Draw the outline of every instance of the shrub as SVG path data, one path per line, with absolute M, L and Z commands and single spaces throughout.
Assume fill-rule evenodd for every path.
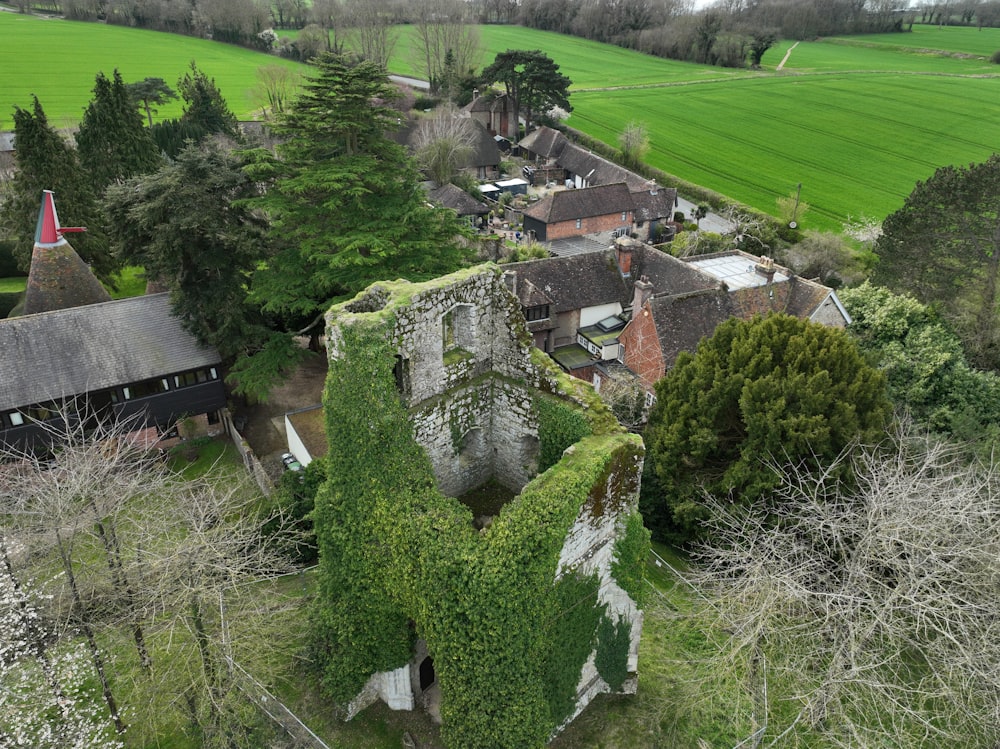
M 995 64 L 1000 64 L 1000 50 L 996 50 L 990 58 L 990 61 Z

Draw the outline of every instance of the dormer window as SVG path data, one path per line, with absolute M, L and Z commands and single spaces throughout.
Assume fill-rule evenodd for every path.
M 549 316 L 549 305 L 539 305 L 526 308 L 525 313 L 525 317 L 528 322 L 547 319 Z

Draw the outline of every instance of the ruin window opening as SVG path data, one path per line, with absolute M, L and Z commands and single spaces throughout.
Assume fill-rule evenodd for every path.
M 441 329 L 442 333 L 442 352 L 447 364 L 459 359 L 470 358 L 475 354 L 476 340 L 476 306 L 465 304 L 458 304 L 449 309 L 442 317 Z
M 409 360 L 398 353 L 395 357 L 395 362 L 393 370 L 396 387 L 400 394 L 407 400 L 410 396 L 410 387 Z

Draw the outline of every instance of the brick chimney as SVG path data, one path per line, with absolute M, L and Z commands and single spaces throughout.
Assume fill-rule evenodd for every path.
M 765 277 L 768 284 L 772 283 L 775 275 L 775 266 L 774 261 L 772 258 L 762 255 L 755 267 L 755 271 L 757 274 Z
M 615 241 L 615 247 L 617 255 L 617 260 L 620 271 L 626 277 L 631 275 L 631 268 L 634 250 L 634 244 L 630 237 L 618 237 Z
M 632 304 L 632 317 L 634 318 L 643 305 L 653 296 L 654 288 L 648 277 L 644 275 L 634 283 L 634 290 Z

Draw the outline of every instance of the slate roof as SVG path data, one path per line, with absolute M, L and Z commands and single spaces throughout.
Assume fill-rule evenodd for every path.
M 833 290 L 817 282 L 794 276 L 791 281 L 791 292 L 786 309 L 788 313 L 801 318 L 809 318 L 819 309 L 828 298 L 835 295 Z M 838 302 L 837 306 L 841 309 L 842 313 L 847 313 Z
M 653 296 L 675 295 L 719 287 L 718 281 L 682 260 L 643 243 L 636 243 L 633 254 L 630 277 L 634 280 L 646 275 L 653 286 Z
M 596 216 L 600 216 L 632 210 L 632 198 L 626 186 L 622 183 L 585 188 L 564 190 L 554 192 L 525 209 L 523 214 L 548 224 Z
M 676 206 L 677 190 L 673 188 L 667 188 L 659 187 L 653 195 L 649 189 L 632 192 L 635 220 L 645 222 L 672 218 Z
M 631 300 L 631 291 L 621 275 L 613 251 L 602 252 L 527 261 L 505 265 L 504 269 L 516 272 L 518 291 L 526 279 L 552 301 L 550 315 L 567 311 L 617 302 L 627 307 Z
M 542 126 L 525 136 L 518 144 L 521 148 L 537 155 L 547 160 L 557 158 L 569 141 L 563 133 L 547 126 Z
M 221 358 L 215 349 L 200 345 L 171 312 L 169 294 L 156 294 L 13 318 L 0 321 L 0 411 L 158 377 L 171 373 L 220 364 Z
M 642 176 L 599 156 L 572 142 L 567 142 L 557 159 L 557 163 L 567 171 L 586 179 L 590 185 L 606 185 L 625 182 L 631 192 L 648 190 L 650 181 Z
M 433 202 L 456 212 L 459 216 L 476 215 L 484 215 L 489 213 L 489 207 L 484 203 L 475 199 L 463 190 L 454 185 L 449 183 L 430 191 L 428 197 Z

